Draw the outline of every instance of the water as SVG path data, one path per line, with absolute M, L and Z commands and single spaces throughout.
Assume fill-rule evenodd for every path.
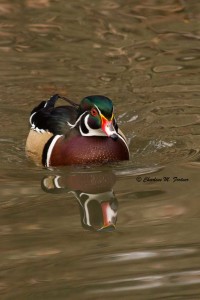
M 199 101 L 200 88 L 199 81 L 199 26 L 200 6 L 198 1 L 141 1 L 69 1 L 28 0 L 24 1 L 7 1 L 0 4 L 1 19 L 0 23 L 1 109 L 1 130 L 0 139 L 1 171 L 0 233 L 1 237 L 0 278 L 1 299 L 102 299 L 108 297 L 112 299 L 200 299 L 200 252 L 199 237 L 200 215 L 199 162 L 200 158 L 199 147 L 200 136 L 199 117 L 200 108 Z M 26 159 L 24 151 L 25 140 L 28 133 L 28 118 L 30 110 L 40 101 L 58 92 L 78 102 L 84 96 L 98 93 L 104 94 L 113 99 L 118 123 L 128 138 L 131 154 L 131 161 L 100 167 L 68 167 L 49 170 L 38 167 Z M 108 222 L 113 225 L 106 229 Z

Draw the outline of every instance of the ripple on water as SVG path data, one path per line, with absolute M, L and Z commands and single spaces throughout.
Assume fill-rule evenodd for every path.
M 152 70 L 156 73 L 172 72 L 177 71 L 183 69 L 183 66 L 169 65 L 163 65 L 154 67 L 153 68 Z
M 191 270 L 183 272 L 177 272 L 165 274 L 147 276 L 135 277 L 119 280 L 102 282 L 99 284 L 99 288 L 93 290 L 91 289 L 89 293 L 95 294 L 104 293 L 109 293 L 126 292 L 136 290 L 150 289 L 155 288 L 159 288 L 163 287 L 163 288 L 183 286 L 187 285 L 198 284 L 200 283 L 200 270 L 190 271 Z M 106 288 L 106 285 L 110 285 L 110 287 Z M 102 284 L 102 290 L 100 287 Z
M 187 61 L 198 60 L 200 57 L 199 55 L 195 55 L 197 56 L 186 56 L 178 57 L 177 60 L 182 61 Z
M 191 255 L 198 252 L 198 248 L 178 248 L 178 247 L 174 249 L 173 248 L 169 249 L 163 249 L 148 251 L 140 251 L 115 254 L 109 255 L 104 257 L 104 259 L 111 263 L 117 262 L 121 262 L 128 261 L 145 259 L 152 258 L 163 257 L 161 258 L 169 257 L 185 255 Z

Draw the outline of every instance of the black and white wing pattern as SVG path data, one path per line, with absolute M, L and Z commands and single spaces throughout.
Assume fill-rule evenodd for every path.
M 75 106 L 61 106 L 55 107 L 55 105 L 58 99 L 62 97 L 56 94 L 46 101 L 42 101 L 39 105 L 32 110 L 29 121 L 30 121 L 31 128 L 36 131 L 42 133 L 46 131 L 48 131 L 54 134 L 55 135 L 60 134 L 58 135 L 67 134 L 72 126 L 68 125 L 76 122 L 78 112 L 78 108 L 74 105 Z

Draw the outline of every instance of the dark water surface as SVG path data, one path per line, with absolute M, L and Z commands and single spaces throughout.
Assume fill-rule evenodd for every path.
M 199 68 L 200 48 L 200 1 L 178 1 L 173 0 L 161 1 L 80 0 L 76 1 L 25 0 L 0 2 L 0 89 L 1 128 L 0 141 L 1 170 L 0 209 L 0 300 L 55 299 L 171 299 L 200 299 L 200 239 L 199 235 L 200 221 L 200 148 L 200 72 Z M 128 139 L 131 153 L 131 161 L 102 167 L 43 169 L 34 165 L 26 159 L 24 151 L 25 140 L 28 133 L 28 117 L 32 106 L 58 92 L 78 102 L 84 96 L 94 94 L 104 94 L 113 99 L 118 122 Z M 107 230 L 103 229 L 110 221 L 113 225 Z

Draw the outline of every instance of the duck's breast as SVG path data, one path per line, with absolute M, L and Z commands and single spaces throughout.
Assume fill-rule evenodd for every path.
M 51 153 L 48 153 L 48 158 L 47 165 L 51 166 L 66 165 L 79 164 L 102 163 L 116 161 L 129 160 L 129 150 L 124 140 L 121 136 L 117 140 L 107 137 L 91 137 L 75 136 L 68 139 L 62 136 L 62 137 L 57 138 L 52 148 Z

